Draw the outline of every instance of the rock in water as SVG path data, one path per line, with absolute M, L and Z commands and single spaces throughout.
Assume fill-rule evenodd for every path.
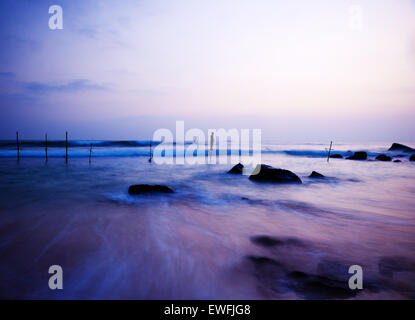
M 316 178 L 320 179 L 325 178 L 325 176 L 315 171 L 313 171 L 310 175 L 309 177 L 312 178 Z
M 170 188 L 166 186 L 162 185 L 152 185 L 144 184 L 141 184 L 137 185 L 132 185 L 130 186 L 128 191 L 130 195 L 134 195 L 139 194 L 151 192 L 166 193 L 173 193 L 174 191 Z
M 415 154 L 412 154 L 409 159 L 411 161 L 415 161 Z
M 376 158 L 376 160 L 381 161 L 391 161 L 392 159 L 392 158 L 386 155 L 382 154 L 380 156 L 379 154 Z
M 267 165 L 262 164 L 257 166 L 255 171 L 259 170 L 258 174 L 249 176 L 249 179 L 258 182 L 284 183 L 297 183 L 301 184 L 302 182 L 298 176 L 292 172 L 288 170 L 274 168 Z
M 240 163 L 239 163 L 233 167 L 233 168 L 228 171 L 229 174 L 242 174 L 243 172 L 243 170 L 244 166 Z
M 398 160 L 394 160 L 393 162 L 398 163 L 403 162 L 401 160 L 397 159 Z
M 343 157 L 343 156 L 339 154 L 334 154 L 329 156 L 331 157 L 329 158 L 333 158 L 342 159 Z
M 404 145 L 397 143 L 393 143 L 391 147 L 390 147 L 388 151 L 398 151 L 411 152 L 415 152 L 415 149 L 412 148 L 405 145 Z
M 351 156 L 346 158 L 346 159 L 351 160 L 366 160 L 367 158 L 367 153 L 365 152 L 356 152 Z

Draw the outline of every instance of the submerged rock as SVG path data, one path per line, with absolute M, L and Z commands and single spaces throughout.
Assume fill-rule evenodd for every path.
M 288 274 L 288 278 L 290 283 L 290 287 L 298 294 L 308 299 L 345 299 L 353 297 L 357 295 L 358 291 L 352 290 L 348 287 L 348 282 L 335 279 L 320 275 L 309 274 L 301 271 L 293 271 Z
M 244 166 L 240 163 L 239 163 L 236 165 L 226 173 L 230 174 L 242 174 L 243 172 L 243 170 Z
M 300 246 L 304 246 L 303 242 L 301 240 L 294 238 L 281 238 L 281 239 L 263 235 L 259 236 L 254 236 L 250 238 L 251 242 L 252 242 L 257 245 L 265 247 L 284 246 L 282 245 L 290 246 L 288 245 Z
M 402 161 L 398 159 L 393 161 L 394 163 L 398 163 L 402 162 Z
M 380 154 L 382 155 L 378 155 L 376 158 L 376 160 L 381 161 L 391 161 L 392 159 L 391 157 L 384 154 Z
M 273 167 L 266 165 L 262 164 L 258 165 L 255 171 L 260 170 L 256 175 L 250 175 L 248 179 L 258 182 L 284 183 L 296 183 L 301 184 L 302 182 L 300 178 L 295 174 L 289 170 L 273 168 Z
M 411 152 L 415 152 L 415 149 L 412 148 L 405 145 L 404 145 L 397 143 L 393 143 L 391 147 L 390 147 L 388 151 L 398 151 Z
M 415 154 L 414 154 L 410 156 L 409 161 L 415 161 Z
M 132 185 L 130 186 L 128 191 L 130 195 L 134 195 L 139 194 L 151 192 L 164 193 L 173 193 L 174 191 L 170 188 L 166 186 L 162 185 L 152 185 L 144 184 L 141 184 L 137 185 Z
M 311 178 L 315 178 L 320 179 L 325 178 L 325 176 L 315 171 L 313 171 L 310 175 L 309 177 Z
M 332 156 L 331 154 L 329 158 L 334 158 L 341 159 L 344 157 L 342 155 L 338 154 L 332 154 Z
M 278 293 L 285 293 L 291 291 L 300 296 L 307 299 L 345 299 L 355 297 L 359 292 L 359 290 L 350 290 L 348 283 L 348 279 L 343 280 L 329 275 L 321 274 L 314 274 L 294 269 L 293 271 L 290 266 L 282 263 L 271 258 L 262 256 L 247 256 L 247 258 L 252 264 L 254 268 L 253 272 L 262 287 L 268 290 Z M 348 276 L 348 269 L 346 269 L 345 275 Z
M 414 272 L 415 268 L 415 264 L 414 260 L 401 256 L 385 256 L 380 259 L 378 265 L 378 269 L 380 274 L 387 277 L 393 277 L 393 274 L 399 272 Z
M 350 156 L 345 159 L 352 160 L 366 160 L 367 158 L 367 153 L 365 152 L 356 152 L 351 156 Z

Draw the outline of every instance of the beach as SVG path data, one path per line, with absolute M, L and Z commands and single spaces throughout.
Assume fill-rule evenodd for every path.
M 148 162 L 148 146 L 95 146 L 90 165 L 87 146 L 71 147 L 68 165 L 62 156 L 65 151 L 57 144 L 46 163 L 41 145 L 23 147 L 19 163 L 11 154 L 13 150 L 11 146 L 0 148 L 0 294 L 1 298 L 48 299 L 367 299 L 375 298 L 410 299 L 415 298 L 415 176 L 414 163 L 394 152 L 402 163 L 374 161 L 377 154 L 386 153 L 390 143 L 363 144 L 337 144 L 335 152 L 347 155 L 351 151 L 366 150 L 369 156 L 367 162 L 333 158 L 328 162 L 324 144 L 263 145 L 261 162 L 272 166 L 290 170 L 302 178 L 302 185 L 255 183 L 246 176 L 226 174 L 233 164 L 173 165 L 159 165 Z M 128 187 L 134 184 L 159 184 L 168 186 L 175 191 L 171 194 L 128 194 Z M 364 272 L 364 290 L 357 291 L 347 290 L 348 268 L 353 265 L 360 265 Z M 61 265 L 64 276 L 64 290 L 53 291 L 48 288 L 48 268 L 52 265 Z M 313 170 L 323 174 L 328 179 L 313 179 L 308 177 Z

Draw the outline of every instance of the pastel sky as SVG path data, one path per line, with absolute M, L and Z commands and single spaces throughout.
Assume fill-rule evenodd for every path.
M 41 139 L 46 131 L 52 139 L 62 139 L 66 130 L 76 139 L 149 139 L 156 129 L 163 127 L 174 128 L 175 120 L 184 120 L 186 128 L 262 128 L 264 140 L 309 142 L 316 141 L 414 141 L 415 134 L 415 0 L 409 0 L 160 0 L 2 0 L 0 4 L 0 139 L 13 138 L 17 129 L 25 139 Z M 63 30 L 50 30 L 48 7 L 55 4 L 63 7 Z M 361 27 L 351 24 L 355 15 L 354 7 L 362 12 Z

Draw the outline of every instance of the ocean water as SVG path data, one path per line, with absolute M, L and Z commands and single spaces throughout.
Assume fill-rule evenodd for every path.
M 48 163 L 44 162 L 44 145 L 36 141 L 23 143 L 18 163 L 14 142 L 0 142 L 0 297 L 34 299 L 351 299 L 370 299 L 374 298 L 415 299 L 415 163 L 409 161 L 407 153 L 386 151 L 391 143 L 353 144 L 336 144 L 334 153 L 346 155 L 363 150 L 369 153 L 368 161 L 333 159 L 327 162 L 326 144 L 263 145 L 261 163 L 295 172 L 304 182 L 300 185 L 279 185 L 254 183 L 247 176 L 226 174 L 233 164 L 163 165 L 148 162 L 149 142 L 93 142 L 92 162 L 88 163 L 90 141 L 71 142 L 69 164 L 65 163 L 63 142 L 50 143 Z M 176 191 L 172 194 L 128 195 L 129 185 L 142 183 L 167 185 Z M 63 269 L 63 290 L 49 290 L 48 285 L 50 265 L 60 265 Z M 363 271 L 363 290 L 348 289 L 349 269 L 351 265 L 360 265 Z M 375 161 L 374 157 L 381 153 L 390 154 L 401 163 Z M 317 180 L 307 177 L 313 170 L 324 174 L 328 179 Z

